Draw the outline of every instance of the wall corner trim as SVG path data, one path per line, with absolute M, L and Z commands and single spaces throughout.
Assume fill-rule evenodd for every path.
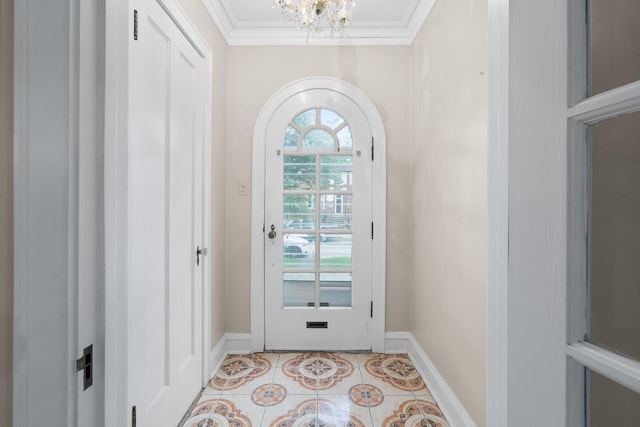
M 410 332 L 385 332 L 385 353 L 407 353 L 411 359 L 424 380 L 431 393 L 442 410 L 446 419 L 451 427 L 478 427 L 459 400 L 454 392 L 444 379 L 434 364 L 427 355 L 415 338 Z
M 230 354 L 251 354 L 251 338 L 250 334 L 238 333 L 225 333 L 211 350 L 209 358 L 209 366 L 211 370 L 211 378 L 216 374 L 226 356 Z

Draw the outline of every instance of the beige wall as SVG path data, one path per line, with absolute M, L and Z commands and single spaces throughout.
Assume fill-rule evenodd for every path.
M 13 181 L 12 177 L 13 169 L 13 22 L 13 0 L 1 0 L 0 5 L 0 427 L 11 426 L 12 414 L 12 350 L 13 324 L 12 320 L 13 312 L 13 241 L 12 236 L 13 232 L 12 213 L 13 208 L 12 195 Z
M 202 36 L 213 51 L 213 104 L 211 120 L 212 124 L 212 148 L 211 171 L 212 175 L 211 194 L 212 199 L 211 214 L 211 241 L 209 254 L 211 266 L 211 347 L 215 346 L 225 331 L 225 222 L 226 170 L 227 82 L 227 45 L 205 8 L 201 0 L 181 0 L 182 5 Z
M 229 47 L 229 95 L 227 164 L 227 262 L 226 267 L 227 289 L 227 315 L 226 332 L 250 333 L 250 196 L 238 196 L 238 182 L 251 184 L 251 162 L 253 129 L 259 112 L 269 97 L 286 84 L 298 79 L 311 76 L 328 76 L 345 80 L 362 90 L 374 103 L 380 112 L 386 129 L 387 143 L 387 192 L 387 305 L 386 327 L 388 331 L 407 330 L 409 325 L 407 305 L 411 278 L 410 257 L 412 231 L 409 226 L 411 217 L 409 194 L 411 183 L 409 79 L 409 61 L 410 49 L 406 47 Z
M 413 284 L 408 302 L 411 306 L 411 331 L 477 424 L 485 426 L 487 329 L 487 117 L 488 89 L 487 0 L 448 0 L 437 2 L 412 47 L 413 186 L 412 190 L 414 241 Z

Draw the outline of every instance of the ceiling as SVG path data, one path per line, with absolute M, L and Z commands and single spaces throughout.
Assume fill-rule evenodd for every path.
M 410 45 L 436 0 L 357 0 L 352 19 L 352 25 L 345 31 L 345 35 L 332 38 L 328 29 L 311 37 L 308 44 L 315 45 Z M 278 8 L 273 6 L 273 0 L 203 0 L 210 14 L 229 45 L 286 45 L 307 44 L 307 33 L 282 17 Z

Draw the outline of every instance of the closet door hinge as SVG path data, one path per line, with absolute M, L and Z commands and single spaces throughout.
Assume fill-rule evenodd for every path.
M 136 427 L 137 421 L 136 406 L 133 406 L 132 409 L 132 424 L 131 422 L 132 427 Z
M 371 238 L 373 241 L 374 237 L 374 222 L 371 222 Z
M 138 11 L 136 10 L 134 10 L 134 16 L 133 14 L 134 23 L 133 36 L 134 40 L 138 40 Z
M 373 301 L 371 301 L 370 308 L 370 317 L 373 318 Z

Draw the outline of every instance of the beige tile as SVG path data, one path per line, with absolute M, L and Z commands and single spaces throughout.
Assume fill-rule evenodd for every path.
M 308 378 L 298 372 L 293 368 L 289 369 L 287 375 L 284 371 L 282 367 L 276 369 L 273 381 L 275 383 L 284 386 L 289 395 L 317 395 L 317 380 L 314 378 Z
M 401 396 L 385 396 L 383 404 L 379 406 L 369 408 L 374 426 L 381 426 L 386 425 L 385 421 L 389 422 L 395 419 L 400 426 L 414 426 L 406 421 L 420 419 L 424 418 L 421 410 L 415 399 L 411 397 Z
M 344 359 L 350 362 L 354 367 L 358 367 L 359 366 L 358 355 L 357 353 L 334 353 L 337 355 L 343 359 Z
M 229 425 L 232 420 L 235 424 L 230 424 L 239 427 L 245 427 L 260 426 L 265 412 L 265 408 L 257 405 L 251 400 L 250 396 L 236 395 L 229 399 L 221 398 L 216 401 L 210 414 L 210 417 L 226 418 L 226 423 L 221 422 L 221 425 Z
M 187 418 L 183 424 L 180 425 L 184 426 L 188 426 L 197 425 L 197 421 L 198 422 L 203 419 L 207 419 L 214 405 L 217 400 L 217 396 L 203 395 L 196 403 L 188 412 Z
M 212 406 L 219 398 L 216 396 L 202 395 L 195 405 L 190 409 L 190 416 L 200 415 L 205 414 L 211 412 Z
M 227 357 L 213 379 L 209 382 L 208 387 L 212 390 L 218 390 L 226 393 L 237 394 L 250 394 L 252 390 L 247 389 L 252 387 L 249 383 L 256 381 L 259 382 L 270 381 L 269 374 L 273 372 L 272 364 L 266 359 L 259 356 L 251 355 L 236 355 Z M 243 390 L 238 392 L 239 388 Z
M 251 395 L 251 398 L 254 403 L 259 406 L 267 407 L 279 405 L 287 396 L 287 391 L 285 387 L 279 384 L 266 384 L 255 389 Z
M 438 405 L 433 400 L 418 398 L 417 402 L 424 416 L 434 420 L 440 420 L 440 425 L 445 421 L 445 417 Z
M 205 414 L 203 415 L 195 416 L 187 420 L 182 424 L 180 424 L 180 427 L 198 427 L 210 425 L 215 425 L 215 419 L 209 414 Z
M 369 384 L 362 384 L 353 387 L 350 389 L 348 395 L 351 400 L 358 405 L 364 407 L 373 407 L 382 405 L 384 402 L 384 396 L 382 392 L 377 388 Z
M 373 359 L 380 357 L 384 357 L 384 354 L 380 353 L 359 353 L 361 354 L 357 354 L 357 357 L 358 363 L 361 367 L 364 366 L 367 361 Z
M 414 393 L 423 393 L 428 392 L 426 385 L 423 380 L 419 373 L 417 372 L 413 374 L 406 377 L 407 382 L 411 388 Z
M 227 380 L 226 378 L 223 378 L 217 375 L 215 375 L 208 383 L 204 393 L 207 394 L 220 394 L 225 388 Z
M 355 421 L 355 426 L 380 427 L 384 421 L 396 418 L 400 425 L 412 426 L 427 420 L 439 427 L 448 427 L 439 407 L 407 355 L 364 354 L 346 353 L 257 353 L 250 355 L 228 357 L 223 364 L 224 369 L 212 380 L 190 412 L 184 427 L 193 427 L 207 420 L 224 425 L 232 419 L 240 427 L 278 427 L 273 422 L 280 421 L 299 422 L 304 420 L 315 423 L 316 417 L 327 426 L 347 426 L 350 421 Z
M 320 425 L 334 426 L 362 426 L 371 427 L 373 426 L 369 408 L 360 406 L 356 404 L 347 396 L 329 395 L 331 396 L 319 396 L 318 401 L 318 417 Z
M 413 396 L 413 393 L 409 385 L 406 380 L 389 376 L 383 370 L 372 370 L 373 374 L 365 370 L 361 370 L 364 384 L 369 384 L 379 389 L 384 395 L 399 396 Z
M 223 378 L 230 379 L 236 379 L 248 375 L 258 375 L 274 367 L 269 359 L 263 357 L 258 353 L 247 355 L 231 355 L 227 356 L 221 365 L 216 375 Z
M 426 387 L 420 390 L 414 390 L 413 392 L 416 398 L 424 398 L 427 400 L 431 401 L 435 401 L 435 399 L 428 388 Z
M 249 356 L 256 357 L 258 357 L 266 359 L 271 363 L 271 367 L 274 368 L 277 366 L 278 361 L 279 357 L 279 353 L 265 352 L 256 352 L 258 353 L 253 353 Z
M 288 395 L 280 404 L 266 408 L 265 414 L 263 420 L 262 427 L 277 427 L 281 425 L 292 425 L 299 422 L 299 425 L 314 425 L 317 414 L 317 400 L 316 396 L 304 395 Z M 307 424 L 300 422 L 306 420 Z M 284 423 L 289 422 L 289 424 Z
M 286 362 L 299 356 L 302 354 L 306 354 L 305 353 L 299 352 L 292 352 L 288 353 L 280 353 L 278 354 L 279 358 L 278 357 L 277 367 L 279 367 L 283 366 Z
M 273 381 L 276 372 L 276 368 L 272 368 L 262 375 L 254 378 L 252 377 L 246 377 L 235 385 L 234 387 L 227 386 L 225 390 L 222 391 L 223 398 L 230 395 L 251 395 L 255 389 L 266 384 L 271 384 Z
M 321 376 L 318 381 L 318 391 L 319 395 L 347 395 L 352 387 L 356 385 L 362 384 L 362 376 L 359 368 L 355 367 L 350 374 L 342 376 L 338 373 L 335 375 L 329 375 L 325 378 Z

